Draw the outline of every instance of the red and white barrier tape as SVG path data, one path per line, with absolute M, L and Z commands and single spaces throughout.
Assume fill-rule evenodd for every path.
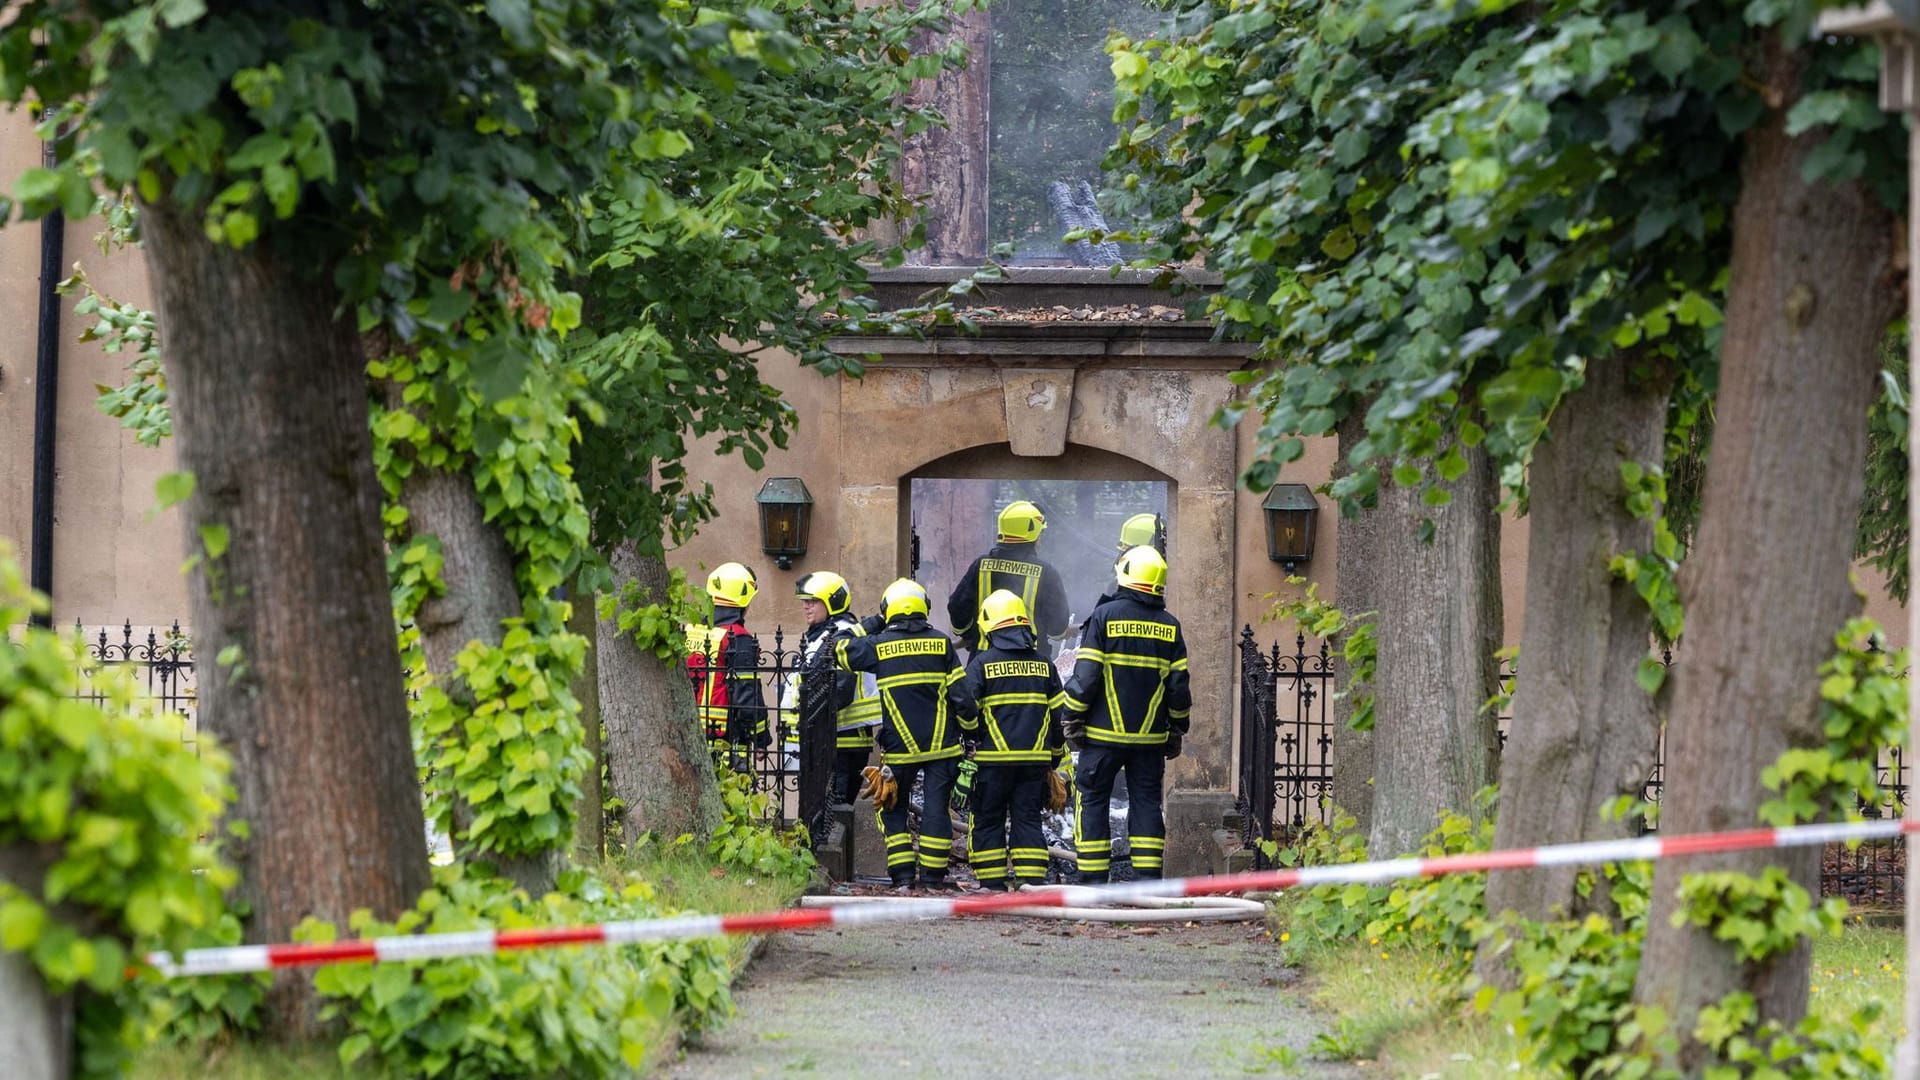
M 148 962 L 167 977 L 241 973 L 349 962 L 381 962 L 488 955 L 519 950 L 581 944 L 624 945 L 640 942 L 850 926 L 991 914 L 1017 908 L 1117 905 L 1152 898 L 1173 898 L 1333 884 L 1364 883 L 1485 871 L 1656 860 L 1667 857 L 1889 838 L 1920 831 L 1920 822 L 1881 820 L 1590 842 L 1432 858 L 1415 858 L 1051 890 L 890 901 L 856 906 L 785 910 L 753 914 L 681 916 L 563 928 L 426 934 L 314 944 L 283 944 L 194 949 L 179 957 L 166 953 L 149 953 Z

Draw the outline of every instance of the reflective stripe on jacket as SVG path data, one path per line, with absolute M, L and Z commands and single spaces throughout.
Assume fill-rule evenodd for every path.
M 876 737 L 886 763 L 908 764 L 958 757 L 961 753 L 958 722 L 949 724 L 948 691 L 962 676 L 953 642 L 930 626 L 921 615 L 896 618 L 872 636 L 843 638 L 835 644 L 836 664 L 843 670 L 875 674 L 883 718 Z
M 1170 732 L 1185 735 L 1190 723 L 1191 698 L 1186 647 L 1178 620 L 1166 612 L 1163 600 L 1125 589 L 1120 597 L 1100 606 L 1089 619 L 1064 696 L 1065 707 L 1082 718 L 1089 741 L 1136 745 L 1164 743 Z
M 973 562 L 961 579 L 947 602 L 949 621 L 959 639 L 975 651 L 986 648 L 986 634 L 978 627 L 979 605 L 996 589 L 1004 589 L 1020 597 L 1032 620 L 1036 634 L 1048 639 L 1057 639 L 1065 629 L 1069 613 L 1061 575 L 1034 555 L 1034 543 L 1010 544 L 1001 543 Z
M 836 673 L 834 694 L 836 747 L 840 749 L 864 749 L 872 745 L 872 729 L 881 721 L 881 708 L 876 681 L 871 674 L 862 675 L 841 671 Z M 781 704 L 791 725 L 797 722 L 801 684 L 805 672 L 816 660 L 821 651 L 848 637 L 863 637 L 867 633 L 859 621 L 844 612 L 810 628 L 801 637 L 797 669 L 786 685 Z M 789 737 L 797 744 L 797 726 L 790 726 Z
M 757 641 L 744 625 L 740 610 L 721 608 L 713 625 L 687 624 L 683 627 L 688 643 L 687 667 L 693 684 L 696 710 L 708 739 L 718 741 L 746 742 L 767 732 L 767 717 L 757 671 L 759 652 Z
M 953 694 L 953 706 L 965 728 L 980 742 L 974 759 L 982 765 L 1055 764 L 1065 751 L 1057 713 L 1064 701 L 1058 671 L 1038 653 L 1032 631 L 1020 626 L 990 632 L 987 650 L 973 654 Z

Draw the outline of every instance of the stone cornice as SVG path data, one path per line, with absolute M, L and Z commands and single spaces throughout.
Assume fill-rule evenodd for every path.
M 847 336 L 834 339 L 829 346 L 836 354 L 877 354 L 893 364 L 911 366 L 966 360 L 985 361 L 1000 366 L 1035 364 L 1048 366 L 1079 365 L 1114 359 L 1161 359 L 1178 361 L 1179 368 L 1239 368 L 1255 351 L 1251 343 L 1215 341 L 1213 326 L 1200 322 L 1136 322 L 983 320 L 976 335 L 951 327 L 933 327 L 924 339 L 886 336 Z

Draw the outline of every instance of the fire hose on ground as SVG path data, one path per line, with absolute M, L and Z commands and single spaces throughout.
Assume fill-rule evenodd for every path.
M 1228 896 L 1176 897 L 1139 897 L 1127 901 L 1125 907 L 1055 906 L 1023 906 L 998 908 L 989 914 L 1115 923 L 1151 923 L 1207 921 L 1243 921 L 1262 918 L 1267 910 L 1264 902 Z M 803 908 L 829 908 L 892 901 L 892 896 L 805 896 L 799 901 Z M 1025 886 L 1019 892 L 1026 894 L 1053 894 L 1065 892 L 1071 887 L 1059 885 Z

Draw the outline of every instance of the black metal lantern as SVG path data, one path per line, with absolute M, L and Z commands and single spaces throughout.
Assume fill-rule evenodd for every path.
M 1309 561 L 1314 549 L 1317 500 L 1309 486 L 1301 483 L 1279 483 L 1272 488 L 1263 503 L 1268 553 L 1271 560 L 1281 563 L 1286 574 L 1292 576 L 1298 565 Z
M 794 560 L 806 555 L 813 499 L 802 480 L 797 477 L 770 477 L 755 498 L 759 508 L 761 538 L 764 553 L 773 557 L 780 570 L 791 570 Z

